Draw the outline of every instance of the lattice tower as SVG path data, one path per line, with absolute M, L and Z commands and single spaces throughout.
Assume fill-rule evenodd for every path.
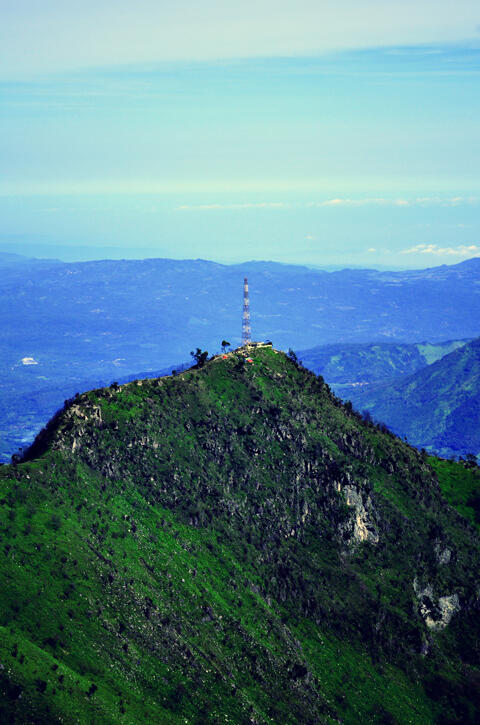
M 250 317 L 249 294 L 248 279 L 244 277 L 244 290 L 243 307 L 242 330 L 242 345 L 248 345 L 251 341 Z

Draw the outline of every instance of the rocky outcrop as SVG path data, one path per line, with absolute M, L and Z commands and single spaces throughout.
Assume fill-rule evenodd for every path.
M 418 601 L 419 611 L 427 627 L 432 630 L 437 631 L 446 628 L 455 614 L 461 610 L 459 597 L 457 593 L 436 597 L 432 584 L 427 584 L 422 588 L 415 577 L 413 587 Z
M 374 519 L 375 514 L 372 500 L 369 494 L 362 491 L 360 487 L 350 483 L 343 486 L 339 481 L 334 486 L 337 492 L 343 493 L 346 505 L 353 510 L 351 515 L 346 521 L 341 523 L 339 527 L 340 532 L 344 540 L 347 540 L 349 544 L 354 544 L 364 542 L 368 542 L 372 544 L 377 544 L 379 540 L 379 534 Z
M 447 547 L 442 547 L 441 543 L 437 543 L 434 547 L 435 554 L 437 559 L 437 562 L 441 565 L 446 565 L 450 563 L 452 557 L 452 553 L 451 549 Z

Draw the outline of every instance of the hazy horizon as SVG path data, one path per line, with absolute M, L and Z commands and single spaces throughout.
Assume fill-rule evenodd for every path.
M 216 259 L 231 263 L 246 258 L 322 266 L 339 264 L 417 268 L 453 262 L 480 255 L 480 146 L 478 139 L 480 56 L 479 14 L 475 2 L 460 0 L 453 11 L 447 1 L 406 2 L 399 7 L 374 0 L 273 3 L 269 0 L 239 6 L 230 2 L 162 4 L 141 0 L 137 4 L 86 1 L 80 9 L 58 0 L 21 0 L 2 9 L 1 125 L 0 244 L 52 246 L 71 256 L 82 247 L 94 258 L 103 250 L 116 248 L 129 255 Z
M 52 261 L 66 263 L 105 261 L 137 261 L 162 259 L 177 261 L 201 261 L 224 266 L 235 266 L 248 265 L 254 263 L 263 264 L 278 264 L 284 266 L 297 266 L 326 271 L 335 271 L 345 269 L 370 269 L 380 271 L 408 271 L 423 270 L 443 266 L 452 266 L 479 258 L 475 256 L 464 259 L 445 262 L 439 262 L 426 257 L 424 264 L 409 265 L 356 264 L 345 263 L 316 264 L 282 261 L 266 258 L 259 258 L 249 259 L 243 256 L 234 261 L 227 261 L 219 258 L 170 256 L 171 257 L 151 255 L 152 250 L 116 247 L 83 247 L 42 244 L 36 243 L 8 243 L 4 244 L 0 242 L 0 255 L 12 255 L 31 260 Z

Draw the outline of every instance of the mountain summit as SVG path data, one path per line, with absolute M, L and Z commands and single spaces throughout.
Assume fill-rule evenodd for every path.
M 478 721 L 480 702 L 479 645 L 479 539 L 474 525 L 448 505 L 429 460 L 387 431 L 365 421 L 333 395 L 324 381 L 272 348 L 257 349 L 239 350 L 172 377 L 138 381 L 85 393 L 70 401 L 39 436 L 21 464 L 0 467 L 2 502 L 0 537 L 2 550 L 0 712 L 3 722 L 158 723 L 473 723 Z M 460 464 L 442 462 L 443 477 L 465 471 Z

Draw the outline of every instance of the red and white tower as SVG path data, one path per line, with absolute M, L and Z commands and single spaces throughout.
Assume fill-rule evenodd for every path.
M 248 279 L 244 277 L 244 294 L 243 307 L 242 330 L 242 345 L 246 345 L 250 344 L 251 340 L 250 318 L 249 295 Z

